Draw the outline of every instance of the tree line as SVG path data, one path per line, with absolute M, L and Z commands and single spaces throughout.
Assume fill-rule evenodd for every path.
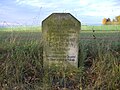
M 115 19 L 111 20 L 110 18 L 105 18 L 102 20 L 102 24 L 105 25 L 120 25 L 120 15 L 118 16 L 116 16 Z

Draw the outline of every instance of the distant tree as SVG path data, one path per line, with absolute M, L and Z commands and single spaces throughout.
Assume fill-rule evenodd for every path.
M 109 18 L 108 17 L 107 22 L 111 22 L 111 19 Z
M 105 18 L 102 20 L 102 24 L 106 25 L 105 24 L 107 23 L 107 19 Z
M 119 21 L 120 23 L 120 15 L 115 17 L 118 23 Z
M 116 22 L 116 20 L 114 18 L 112 22 Z

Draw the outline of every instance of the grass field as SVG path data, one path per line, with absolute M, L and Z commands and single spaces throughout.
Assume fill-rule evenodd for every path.
M 104 25 L 94 26 L 90 26 L 84 25 L 80 28 L 82 28 L 82 30 L 104 30 L 102 31 L 106 30 L 104 31 L 109 30 L 120 30 L 120 25 Z
M 47 67 L 42 67 L 42 55 L 43 45 L 41 35 L 42 35 L 40 27 L 28 27 L 4 28 L 0 28 L 0 90 L 60 90 L 60 88 L 64 89 L 65 90 L 119 90 L 120 86 L 120 26 L 83 26 L 81 27 L 82 29 L 80 35 L 80 51 L 79 49 L 80 66 L 79 68 L 75 68 L 71 66 L 69 66 L 66 68 L 54 65 L 53 65 L 51 69 L 50 68 L 48 73 L 47 71 Z

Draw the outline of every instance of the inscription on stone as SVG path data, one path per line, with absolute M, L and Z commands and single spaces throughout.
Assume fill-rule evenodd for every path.
M 44 20 L 43 19 L 42 26 L 42 31 L 44 43 L 43 53 L 43 57 L 44 63 L 57 63 L 59 64 L 61 62 L 68 62 L 72 65 L 76 67 L 78 67 L 78 57 L 79 45 L 78 47 L 79 41 L 79 34 L 81 25 L 79 21 L 73 16 L 69 13 L 54 13 L 52 14 Z

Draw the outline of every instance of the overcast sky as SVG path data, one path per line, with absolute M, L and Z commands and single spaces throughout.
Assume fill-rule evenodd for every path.
M 120 0 L 0 0 L 0 23 L 1 25 L 5 24 L 12 25 L 40 25 L 42 20 L 46 18 L 46 17 L 52 13 L 57 12 L 59 12 L 64 13 L 62 12 L 70 13 L 78 19 L 83 24 L 91 25 L 94 24 L 101 24 L 103 18 L 113 18 L 116 16 L 120 15 Z

